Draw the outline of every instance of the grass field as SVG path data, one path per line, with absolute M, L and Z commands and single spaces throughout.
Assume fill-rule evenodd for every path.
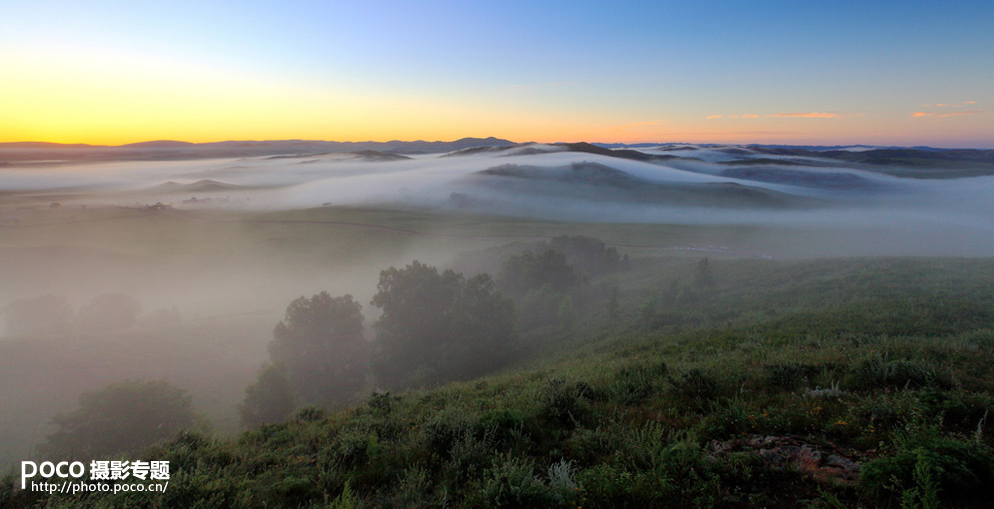
M 195 239 L 221 225 L 238 224 L 240 240 L 265 246 L 266 257 L 292 246 L 296 263 L 319 264 L 322 257 L 359 257 L 368 252 L 442 253 L 565 233 L 584 233 L 618 245 L 652 246 L 619 248 L 633 257 L 629 269 L 591 280 L 591 286 L 617 285 L 621 291 L 621 320 L 611 326 L 604 301 L 594 301 L 571 330 L 553 326 L 527 332 L 519 338 L 517 362 L 504 372 L 483 379 L 394 395 L 375 394 L 356 407 L 330 413 L 306 408 L 286 423 L 267 426 L 236 436 L 194 431 L 147 451 L 147 455 L 170 460 L 175 474 L 166 495 L 54 496 L 47 501 L 12 488 L 13 477 L 0 490 L 3 506 L 104 507 L 767 507 L 986 507 L 994 484 L 994 453 L 985 420 L 994 403 L 994 390 L 989 371 L 994 355 L 994 262 L 989 259 L 881 257 L 776 260 L 737 256 L 737 249 L 763 236 L 747 230 L 625 225 L 583 225 L 462 217 L 439 221 L 434 216 L 378 210 L 318 209 L 250 216 L 150 217 L 165 237 L 190 227 Z M 693 290 L 693 271 L 703 255 L 711 257 L 715 286 Z M 671 249 L 710 245 L 720 253 Z M 170 257 L 167 251 L 144 255 Z

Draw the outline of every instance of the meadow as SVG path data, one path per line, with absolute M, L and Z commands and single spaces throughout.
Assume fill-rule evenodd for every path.
M 293 256 L 286 264 L 318 274 L 326 260 L 364 260 L 381 268 L 418 256 L 439 264 L 445 253 L 469 252 L 513 242 L 531 242 L 562 233 L 593 235 L 631 256 L 626 269 L 589 279 L 589 287 L 619 289 L 616 311 L 603 291 L 594 296 L 572 323 L 560 321 L 521 332 L 512 348 L 516 359 L 498 373 L 472 380 L 394 393 L 371 390 L 359 402 L 337 409 L 302 408 L 286 421 L 236 433 L 234 405 L 261 362 L 280 304 L 251 320 L 259 329 L 238 338 L 230 329 L 210 331 L 208 317 L 105 335 L 105 347 L 88 344 L 75 351 L 52 339 L 39 343 L 6 339 L 2 359 L 15 359 L 20 370 L 4 369 L 6 394 L 30 395 L 33 386 L 10 385 L 30 372 L 50 373 L 64 361 L 48 355 L 46 364 L 31 366 L 31 356 L 17 353 L 35 347 L 63 352 L 78 365 L 101 364 L 105 372 L 124 378 L 137 378 L 136 367 L 154 358 L 159 369 L 151 374 L 190 389 L 195 405 L 212 425 L 203 425 L 146 451 L 144 455 L 170 460 L 175 473 L 166 494 L 54 495 L 50 498 L 15 489 L 17 475 L 6 478 L 0 499 L 5 507 L 985 507 L 994 484 L 994 441 L 985 427 L 989 410 L 994 406 L 989 372 L 994 348 L 994 264 L 989 259 L 927 257 L 772 258 L 741 253 L 777 236 L 747 229 L 495 220 L 481 216 L 446 217 L 383 209 L 319 208 L 292 212 L 246 214 L 212 213 L 142 215 L 116 208 L 76 212 L 78 224 L 51 222 L 52 210 L 37 210 L 38 228 L 63 230 L 67 244 L 112 245 L 164 267 L 182 267 L 183 256 L 226 261 L 245 246 L 266 246 L 260 259 L 244 262 L 270 266 L 267 257 Z M 79 390 L 97 388 L 51 386 L 53 398 L 38 414 L 66 410 Z M 129 225 L 96 242 L 84 225 L 110 221 Z M 32 219 L 24 220 L 7 251 L 31 248 Z M 710 284 L 695 280 L 703 258 L 708 257 Z M 206 336 L 226 330 L 231 337 L 219 343 Z

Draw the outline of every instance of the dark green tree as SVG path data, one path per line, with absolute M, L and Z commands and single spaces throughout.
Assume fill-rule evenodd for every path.
M 620 314 L 621 312 L 619 290 L 617 285 L 612 285 L 610 295 L 606 307 L 609 326 L 613 328 L 617 326 L 620 322 Z
M 402 269 L 390 268 L 381 272 L 377 292 L 371 303 L 382 310 L 382 315 L 374 326 L 377 333 L 377 345 L 374 367 L 379 385 L 388 388 L 425 385 L 446 380 L 470 378 L 493 370 L 506 360 L 506 345 L 513 335 L 514 314 L 512 302 L 498 293 L 489 275 L 483 274 L 467 279 L 449 270 L 440 273 L 436 268 L 416 261 Z
M 658 298 L 655 290 L 652 290 L 640 309 L 638 321 L 639 327 L 648 328 L 655 324 L 658 304 Z
M 558 323 L 558 311 L 565 297 L 561 292 L 557 292 L 548 285 L 544 285 L 538 288 L 529 291 L 517 300 L 516 314 L 518 330 L 526 331 L 549 325 L 554 325 Z
M 516 296 L 521 296 L 532 290 L 540 288 L 547 285 L 554 290 L 561 293 L 581 281 L 580 277 L 574 270 L 573 266 L 567 262 L 566 255 L 550 248 L 538 254 L 528 250 L 518 255 L 510 256 L 504 263 L 498 275 L 501 290 Z
M 715 280 L 708 257 L 704 257 L 698 264 L 696 269 L 694 281 L 696 287 L 708 289 L 713 289 L 715 285 Z
M 604 242 L 598 239 L 579 235 L 574 236 L 562 235 L 550 240 L 549 245 L 551 249 L 563 253 L 576 270 L 583 271 L 590 275 L 604 274 L 622 269 L 628 262 L 627 255 L 623 256 L 619 254 L 616 248 L 606 246 Z
M 85 306 L 80 309 L 76 317 L 76 325 L 80 330 L 92 332 L 129 329 L 133 327 L 141 310 L 141 304 L 129 295 L 121 293 L 100 295 L 94 298 Z
M 560 328 L 563 332 L 572 332 L 578 319 L 578 315 L 572 301 L 571 297 L 567 295 L 562 300 L 557 312 L 557 317 Z
M 265 424 L 284 421 L 295 409 L 295 395 L 285 369 L 278 365 L 268 364 L 261 371 L 256 382 L 248 386 L 245 398 L 239 406 L 239 413 L 243 424 L 248 427 L 253 427 Z
M 180 431 L 193 426 L 194 418 L 190 396 L 183 390 L 173 386 L 165 381 L 127 381 L 112 384 L 102 390 L 83 394 L 79 399 L 79 408 L 70 412 L 56 415 L 52 421 L 58 428 L 39 449 L 43 455 L 52 458 L 105 459 L 123 453 L 135 453 L 152 444 L 171 437 Z
M 351 295 L 332 297 L 325 291 L 308 299 L 300 296 L 287 307 L 285 318 L 275 328 L 273 333 L 274 339 L 269 346 L 270 356 L 274 363 L 284 367 L 294 391 L 303 403 L 309 405 L 334 405 L 348 400 L 364 389 L 368 370 L 368 345 L 362 336 L 363 318 L 360 304 L 354 301 Z

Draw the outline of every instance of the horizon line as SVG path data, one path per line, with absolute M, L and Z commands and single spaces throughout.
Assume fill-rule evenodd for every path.
M 909 145 L 850 143 L 846 144 L 834 143 L 829 144 L 811 143 L 787 143 L 727 142 L 642 141 L 637 142 L 603 141 L 588 142 L 584 140 L 574 141 L 541 142 L 529 141 L 521 142 L 493 136 L 483 137 L 468 136 L 452 140 L 427 140 L 423 139 L 411 140 L 393 139 L 385 141 L 368 140 L 354 141 L 288 138 L 284 139 L 228 139 L 216 141 L 195 142 L 173 139 L 158 139 L 125 143 L 117 145 L 29 140 L 0 142 L 0 148 L 11 145 L 27 145 L 31 144 L 67 147 L 88 148 L 124 148 L 137 145 L 146 145 L 160 143 L 173 143 L 197 146 L 201 145 L 231 143 L 272 143 L 285 142 L 318 143 L 360 144 L 369 143 L 453 143 L 465 140 L 491 140 L 514 143 L 518 145 L 529 144 L 546 144 L 550 145 L 588 143 L 594 145 L 617 145 L 626 146 L 649 145 L 725 145 L 758 146 L 811 147 L 861 147 L 884 148 L 924 148 L 954 150 L 990 150 L 994 148 L 970 147 L 953 147 L 921 144 Z

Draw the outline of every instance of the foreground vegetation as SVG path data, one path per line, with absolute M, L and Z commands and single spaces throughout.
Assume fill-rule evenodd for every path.
M 517 338 L 518 360 L 502 374 L 397 394 L 376 392 L 354 407 L 333 412 L 305 406 L 284 422 L 264 425 L 231 440 L 196 431 L 185 432 L 140 454 L 145 459 L 169 460 L 173 474 L 166 494 L 133 493 L 43 496 L 17 489 L 18 478 L 11 476 L 0 485 L 0 507 L 734 507 L 988 507 L 994 493 L 994 443 L 986 422 L 994 401 L 990 368 L 994 359 L 994 264 L 990 260 L 873 258 L 786 262 L 656 258 L 632 260 L 627 269 L 590 279 L 588 288 L 611 290 L 578 292 L 574 312 L 563 312 L 563 294 L 553 319 L 539 320 Z

